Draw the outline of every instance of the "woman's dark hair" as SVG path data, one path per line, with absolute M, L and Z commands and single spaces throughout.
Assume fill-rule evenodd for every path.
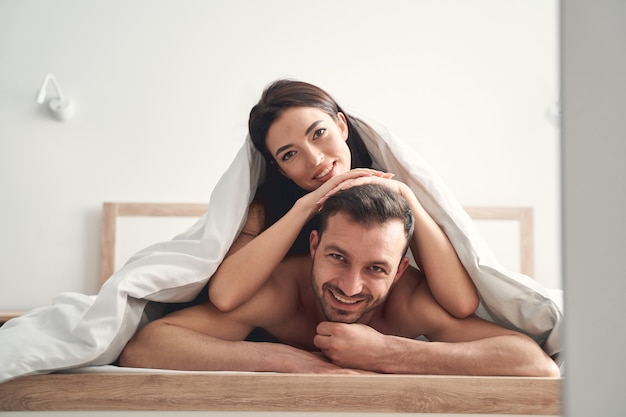
M 273 159 L 266 148 L 266 139 L 269 128 L 281 115 L 285 110 L 295 107 L 314 107 L 320 109 L 330 116 L 333 120 L 337 121 L 337 113 L 341 112 L 346 116 L 348 128 L 348 137 L 346 142 L 351 152 L 352 158 L 351 168 L 370 167 L 372 162 L 369 154 L 360 136 L 354 127 L 348 116 L 331 96 L 319 87 L 305 82 L 283 79 L 274 82 L 266 87 L 259 101 L 251 110 L 248 124 L 250 137 L 255 147 L 264 155 L 266 162 L 270 163 Z
M 265 181 L 257 192 L 257 198 L 265 205 L 265 226 L 269 227 L 289 211 L 297 199 L 305 195 L 308 191 L 302 189 L 292 181 L 281 174 L 272 162 L 273 158 L 266 148 L 266 139 L 269 128 L 282 114 L 285 110 L 295 107 L 312 107 L 320 109 L 330 116 L 333 120 L 337 120 L 337 113 L 342 112 L 346 118 L 348 129 L 348 137 L 346 141 L 351 153 L 351 168 L 369 168 L 372 164 L 372 160 L 361 137 L 351 121 L 349 115 L 345 113 L 333 98 L 326 92 L 317 86 L 301 81 L 282 79 L 274 82 L 266 87 L 258 103 L 251 109 L 248 126 L 251 141 L 264 157 L 266 162 L 266 170 Z M 317 228 L 317 218 L 313 218 L 303 229 L 289 253 L 307 253 L 309 249 L 308 237 L 311 230 Z

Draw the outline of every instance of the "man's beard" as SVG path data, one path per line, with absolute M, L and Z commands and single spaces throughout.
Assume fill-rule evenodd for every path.
M 346 296 L 339 288 L 326 282 L 319 291 L 314 272 L 312 267 L 311 274 L 311 283 L 320 304 L 321 309 L 327 321 L 346 323 L 350 324 L 358 322 L 366 313 L 374 309 L 383 303 L 385 298 L 374 300 L 371 295 L 362 296 L 362 301 L 358 302 L 362 304 L 363 308 L 359 310 L 347 309 L 341 309 L 330 305 L 326 299 L 326 295 L 333 292 L 342 296 Z M 331 293 L 330 297 L 333 297 Z

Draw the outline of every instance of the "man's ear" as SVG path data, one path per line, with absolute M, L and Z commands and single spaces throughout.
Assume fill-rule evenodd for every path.
M 348 127 L 346 116 L 341 112 L 337 112 L 337 123 L 343 139 L 346 141 L 348 137 L 349 132 Z
M 396 275 L 394 278 L 394 283 L 399 279 L 407 268 L 409 266 L 410 262 L 409 258 L 405 256 L 400 262 Z
M 310 234 L 310 253 L 312 258 L 313 258 L 318 247 L 319 243 L 319 235 L 317 230 L 312 230 Z

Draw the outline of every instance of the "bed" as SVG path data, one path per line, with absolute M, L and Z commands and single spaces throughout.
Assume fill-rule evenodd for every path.
M 154 303 L 190 301 L 203 288 L 241 229 L 251 199 L 263 176 L 264 158 L 246 141 L 214 188 L 207 206 L 191 207 L 190 217 L 198 215 L 196 209 L 205 212 L 191 227 L 171 240 L 156 243 L 137 252 L 109 278 L 116 219 L 121 216 L 137 216 L 144 207 L 131 203 L 115 203 L 105 207 L 103 215 L 103 266 L 110 268 L 100 276 L 105 281 L 97 296 L 72 293 L 59 294 L 51 303 L 11 320 L 0 329 L 0 410 L 183 410 L 348 411 L 476 413 L 556 415 L 560 413 L 561 378 L 523 378 L 396 375 L 302 375 L 267 373 L 179 372 L 156 370 L 123 369 L 111 366 L 136 329 L 148 320 Z M 370 121 L 369 126 L 354 118 L 355 129 L 359 130 L 373 160 L 373 167 L 395 173 L 395 178 L 409 186 L 427 211 L 446 233 L 481 294 L 478 315 L 527 334 L 539 343 L 547 354 L 556 358 L 561 352 L 562 307 L 545 288 L 521 271 L 510 271 L 499 263 L 477 229 L 471 217 L 486 215 L 483 209 L 463 208 L 424 158 L 395 138 L 385 128 Z M 532 231 L 532 212 L 519 208 L 493 209 L 492 214 L 520 222 L 520 231 Z M 532 273 L 532 237 L 525 233 L 520 242 L 521 267 Z M 167 206 L 152 206 L 153 214 L 170 215 Z
M 454 413 L 560 415 L 562 378 L 478 377 L 403 375 L 317 375 L 241 372 L 182 372 L 176 371 L 120 368 L 112 365 L 84 367 L 42 375 L 25 376 L 0 384 L 0 411 L 145 410 L 176 411 L 291 411 Z M 100 273 L 101 285 L 111 275 L 115 267 L 118 221 L 120 217 L 201 216 L 207 209 L 206 204 L 190 203 L 142 203 L 108 202 L 103 204 L 100 255 Z M 514 221 L 519 223 L 520 269 L 527 273 L 532 271 L 533 264 L 532 209 L 525 207 L 467 207 L 466 211 L 476 220 Z

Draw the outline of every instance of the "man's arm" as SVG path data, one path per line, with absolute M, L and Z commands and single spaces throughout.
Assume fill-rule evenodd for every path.
M 338 366 L 384 373 L 446 375 L 520 376 L 559 376 L 558 367 L 532 339 L 517 333 L 506 334 L 477 340 L 462 342 L 426 342 L 398 336 L 384 335 L 366 325 L 323 322 L 318 328 L 318 335 L 315 339 L 316 345 Z M 473 317 L 462 321 L 473 321 Z
M 131 367 L 186 370 L 270 371 L 279 372 L 324 373 L 355 373 L 356 371 L 341 368 L 329 362 L 325 357 L 278 343 L 247 342 L 243 340 L 253 328 L 241 318 L 251 312 L 221 313 L 210 303 L 184 309 L 148 324 L 137 333 L 126 346 L 119 359 L 120 366 Z
M 427 286 L 423 281 L 411 296 L 407 296 L 408 302 L 396 302 L 391 316 L 385 319 L 390 323 L 389 332 L 396 335 L 385 335 L 366 325 L 323 322 L 318 327 L 314 342 L 334 363 L 340 366 L 385 373 L 522 376 L 559 376 L 558 367 L 539 345 L 527 336 L 473 316 L 463 319 L 454 318 L 434 300 Z M 398 337 L 416 334 L 424 334 L 431 342 L 424 342 L 408 337 Z

